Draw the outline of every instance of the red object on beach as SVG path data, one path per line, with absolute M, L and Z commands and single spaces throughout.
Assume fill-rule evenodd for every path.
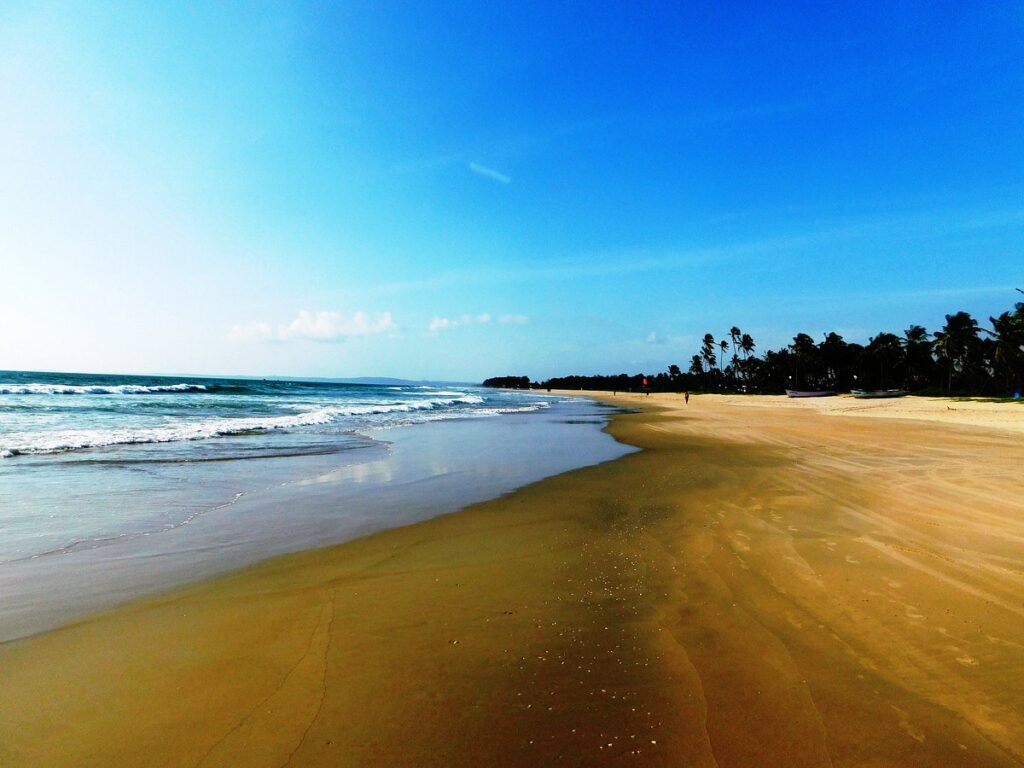
M 643 380 L 643 386 L 648 386 L 648 381 L 646 377 L 644 377 Z

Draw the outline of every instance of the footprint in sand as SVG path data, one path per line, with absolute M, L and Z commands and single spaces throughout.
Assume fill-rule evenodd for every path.
M 905 605 L 905 610 L 907 618 L 916 621 L 921 621 L 926 618 L 923 614 L 919 613 L 915 606 L 909 605 Z
M 923 742 L 925 738 L 924 732 L 912 724 L 908 718 L 908 713 L 904 710 L 892 704 L 891 707 L 899 716 L 899 727 L 914 739 L 919 742 Z
M 898 581 L 890 579 L 885 580 L 889 587 L 894 589 L 898 589 L 902 588 L 902 583 Z
M 966 653 L 959 647 L 952 645 L 947 645 L 946 650 L 954 654 L 960 654 L 955 656 L 955 660 L 962 665 L 968 667 L 976 666 L 978 664 L 977 660 Z
M 860 561 L 850 555 L 846 555 L 844 560 L 848 563 L 853 564 L 860 564 Z

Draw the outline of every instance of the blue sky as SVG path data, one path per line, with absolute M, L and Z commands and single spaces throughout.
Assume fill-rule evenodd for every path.
M 0 369 L 339 376 L 378 375 L 476 380 L 489 375 L 656 371 L 688 361 L 705 331 L 720 337 L 735 323 L 765 348 L 781 345 L 796 333 L 837 330 L 852 341 L 919 322 L 934 330 L 948 312 L 964 309 L 983 319 L 1012 305 L 1024 273 L 1024 5 L 1017 3 L 800 4 L 724 3 L 695 4 L 445 3 L 15 3 L 0 8 Z

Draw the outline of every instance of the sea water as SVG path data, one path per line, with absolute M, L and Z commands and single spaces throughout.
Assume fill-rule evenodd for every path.
M 450 511 L 556 473 L 614 458 L 629 450 L 602 432 L 608 411 L 595 403 L 538 393 L 520 393 L 449 384 L 358 384 L 338 382 L 0 372 L 0 640 L 23 635 L 130 597 L 290 551 L 332 543 Z

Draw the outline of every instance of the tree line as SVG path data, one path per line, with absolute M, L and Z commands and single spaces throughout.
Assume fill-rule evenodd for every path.
M 1024 386 L 1024 302 L 1017 302 L 1013 309 L 989 318 L 986 327 L 964 310 L 945 316 L 944 326 L 933 332 L 914 324 L 899 333 L 881 332 L 864 344 L 848 342 L 837 332 L 825 333 L 819 342 L 807 333 L 798 333 L 787 346 L 758 354 L 755 339 L 734 326 L 719 338 L 707 332 L 685 370 L 675 363 L 657 374 L 629 374 L 557 377 L 541 382 L 532 382 L 526 377 L 513 377 L 516 387 L 641 391 L 645 389 L 656 392 L 682 391 L 780 393 L 787 389 L 848 391 L 852 389 L 904 389 L 916 394 L 996 396 L 1018 395 Z

